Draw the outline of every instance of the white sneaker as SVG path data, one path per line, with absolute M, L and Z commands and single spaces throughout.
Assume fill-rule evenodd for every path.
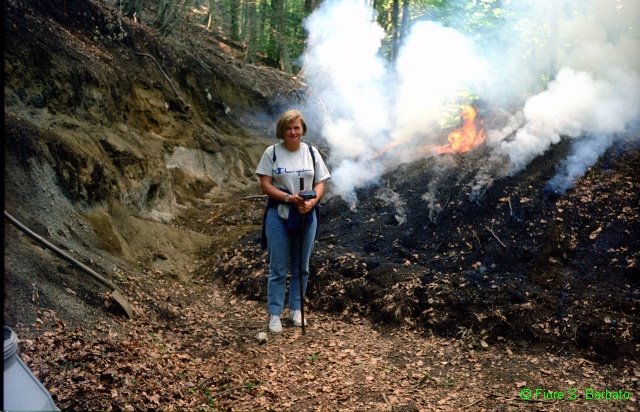
M 280 320 L 280 316 L 275 315 L 271 315 L 270 317 L 269 326 L 269 331 L 273 333 L 278 333 L 282 332 L 282 325 Z
M 291 313 L 291 319 L 295 327 L 301 327 L 302 325 L 302 315 L 301 310 L 292 310 Z M 307 321 L 305 318 L 305 326 L 307 325 Z

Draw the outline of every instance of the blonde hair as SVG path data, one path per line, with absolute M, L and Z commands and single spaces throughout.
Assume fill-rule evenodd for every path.
M 280 139 L 284 139 L 286 127 L 294 120 L 300 119 L 303 130 L 303 135 L 305 135 L 307 131 L 307 126 L 303 116 L 301 112 L 297 110 L 288 110 L 281 114 L 277 122 L 276 129 L 276 136 Z

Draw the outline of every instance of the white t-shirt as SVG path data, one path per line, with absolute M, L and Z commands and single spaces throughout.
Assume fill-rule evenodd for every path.
M 330 174 L 320 154 L 317 149 L 313 147 L 315 159 L 315 167 L 307 144 L 301 142 L 300 146 L 297 151 L 292 152 L 284 147 L 284 143 L 280 142 L 267 148 L 263 154 L 255 172 L 257 175 L 272 176 L 274 186 L 293 194 L 303 190 L 311 190 L 314 176 L 314 168 L 316 173 L 315 182 L 321 182 L 330 178 Z M 280 216 L 284 218 L 288 217 L 288 207 L 279 207 Z M 273 161 L 273 152 L 275 148 L 276 158 L 275 164 Z M 304 180 L 301 188 L 301 178 Z

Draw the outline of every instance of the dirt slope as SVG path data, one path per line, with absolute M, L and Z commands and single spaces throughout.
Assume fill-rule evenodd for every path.
M 206 44 L 197 51 L 182 42 L 163 43 L 147 27 L 119 18 L 115 10 L 100 2 L 11 1 L 6 3 L 5 29 L 5 209 L 41 235 L 95 264 L 112 279 L 114 266 L 134 264 L 177 278 L 187 278 L 194 265 L 191 253 L 210 244 L 210 238 L 195 231 L 179 229 L 178 215 L 190 207 L 227 199 L 230 195 L 256 187 L 252 170 L 270 135 L 271 113 L 283 93 L 299 86 L 295 80 L 269 68 L 242 65 L 215 44 Z M 33 308 L 13 309 L 28 303 L 32 281 L 26 279 L 21 289 L 9 295 L 4 315 L 14 323 L 22 317 L 34 319 Z M 200 26 L 194 26 L 195 35 L 211 38 Z M 17 261 L 30 260 L 33 252 L 26 249 Z M 83 283 L 70 276 L 67 281 L 79 287 Z M 13 269 L 24 276 L 31 270 Z
M 359 208 L 351 211 L 339 198 L 326 199 L 309 297 L 309 334 L 287 326 L 284 333 L 261 346 L 253 337 L 264 328 L 265 257 L 256 244 L 262 207 L 252 170 L 272 134 L 273 116 L 297 97 L 302 85 L 296 79 L 267 68 L 243 64 L 220 38 L 195 24 L 163 40 L 145 26 L 119 18 L 108 2 L 80 1 L 9 0 L 5 4 L 5 209 L 43 236 L 121 287 L 134 309 L 134 319 L 127 321 L 108 297 L 109 291 L 5 222 L 5 323 L 17 330 L 23 356 L 63 409 L 344 410 L 567 410 L 636 409 L 638 404 L 638 206 L 638 148 L 618 148 L 581 180 L 575 190 L 560 198 L 544 196 L 539 185 L 551 172 L 554 162 L 533 164 L 524 174 L 497 182 L 471 197 L 470 176 L 482 150 L 464 157 L 446 156 L 434 163 L 418 162 L 406 166 L 406 181 L 386 176 L 381 186 L 359 191 Z M 521 389 L 575 390 L 575 401 L 522 400 Z M 594 402 L 586 400 L 587 389 L 624 391 L 630 400 Z M 440 208 L 427 208 L 414 182 L 428 182 Z

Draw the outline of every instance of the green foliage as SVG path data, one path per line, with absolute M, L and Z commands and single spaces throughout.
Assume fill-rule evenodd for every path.
M 501 25 L 503 21 L 504 10 L 502 6 L 502 0 L 470 0 L 466 1 L 444 0 L 409 0 L 407 23 L 409 27 L 399 27 L 401 37 L 410 31 L 410 27 L 417 21 L 430 20 L 439 22 L 445 26 L 453 27 L 475 38 L 479 41 L 488 41 L 493 35 L 493 30 L 497 30 Z M 378 0 L 373 6 L 377 15 L 377 21 L 387 34 L 382 45 L 383 55 L 390 56 L 392 38 L 394 34 L 392 25 L 393 15 L 393 0 Z M 400 13 L 404 12 L 401 8 Z
M 287 2 L 288 8 L 286 11 L 288 16 L 286 27 L 288 31 L 283 34 L 289 39 L 290 50 L 291 54 L 296 57 L 301 56 L 304 51 L 304 47 L 306 38 L 306 33 L 303 26 L 303 21 L 307 16 L 305 13 L 303 0 L 295 0 Z
M 247 53 L 246 62 L 257 62 L 283 68 L 283 57 L 289 60 L 289 65 L 294 72 L 300 69 L 298 63 L 304 50 L 307 33 L 304 28 L 304 22 L 311 12 L 310 0 L 118 0 L 117 5 L 124 16 L 136 16 L 146 5 L 155 11 L 155 19 L 147 23 L 155 27 L 163 35 L 169 35 L 178 24 L 185 24 L 186 15 L 197 10 L 207 9 L 207 28 L 221 30 L 223 34 L 243 47 Z M 480 44 L 494 44 L 509 17 L 503 5 L 507 0 L 397 0 L 394 10 L 394 0 L 374 0 L 371 4 L 377 22 L 386 32 L 381 51 L 382 55 L 393 58 L 393 39 L 397 38 L 400 45 L 414 23 L 423 20 L 435 21 L 463 32 Z M 518 26 L 511 28 L 534 42 L 548 42 L 552 28 L 535 26 L 531 22 L 520 21 Z M 278 23 L 276 8 L 283 1 L 283 22 Z M 535 59 L 536 55 L 526 56 L 526 52 L 532 54 L 532 50 L 522 50 L 525 58 Z M 189 20 L 202 22 L 202 18 Z

